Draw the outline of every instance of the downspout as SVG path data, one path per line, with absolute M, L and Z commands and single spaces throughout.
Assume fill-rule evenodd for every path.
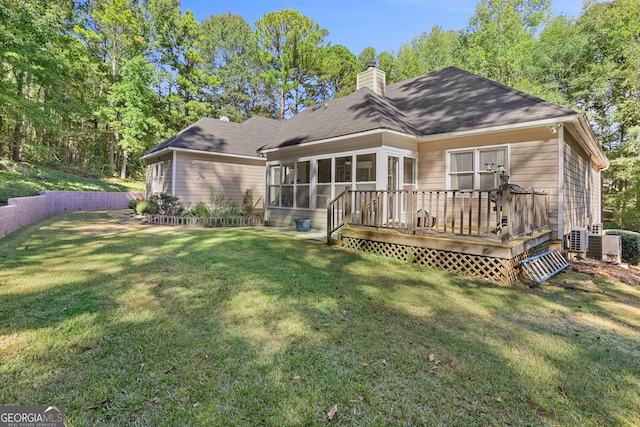
M 557 239 L 562 241 L 562 248 L 564 249 L 565 242 L 564 217 L 564 200 L 565 178 L 564 170 L 565 156 L 565 151 L 564 126 L 558 126 L 557 132 L 558 138 L 558 199 L 557 203 L 558 207 L 558 222 Z
M 173 150 L 172 165 L 172 170 L 171 191 L 171 195 L 176 196 L 175 188 L 176 186 L 176 179 L 177 163 L 176 165 L 177 157 L 177 152 Z

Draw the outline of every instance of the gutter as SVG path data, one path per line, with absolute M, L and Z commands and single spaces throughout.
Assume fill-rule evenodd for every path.
M 209 155 L 209 156 L 213 155 L 222 157 L 237 158 L 252 160 L 261 160 L 265 161 L 267 160 L 256 156 L 242 155 L 221 153 L 209 151 L 197 150 L 169 147 L 150 153 L 144 155 L 139 158 L 145 160 L 152 157 L 164 155 L 164 154 L 180 152 L 189 153 Z

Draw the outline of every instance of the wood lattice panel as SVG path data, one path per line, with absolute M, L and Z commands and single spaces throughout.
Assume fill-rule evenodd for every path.
M 380 242 L 349 237 L 343 237 L 342 243 L 343 247 L 377 254 L 407 262 L 413 262 L 425 267 L 437 269 L 442 269 L 459 273 L 465 276 L 489 280 L 495 282 L 505 282 L 511 284 L 517 282 L 521 273 L 519 262 L 524 259 L 540 254 L 548 250 L 548 242 L 544 243 L 526 251 L 513 259 L 506 259 L 467 254 L 455 252 L 390 243 Z

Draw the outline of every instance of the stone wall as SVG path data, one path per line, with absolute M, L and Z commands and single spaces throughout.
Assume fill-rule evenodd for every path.
M 144 196 L 144 193 L 110 192 L 85 192 L 63 191 L 44 191 L 38 196 L 15 198 L 9 198 L 7 206 L 0 207 L 0 238 L 28 224 L 41 220 L 54 213 L 127 208 L 130 200 Z

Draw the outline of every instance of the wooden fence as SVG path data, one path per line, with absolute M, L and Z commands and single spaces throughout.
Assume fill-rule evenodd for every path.
M 262 216 L 245 216 L 223 217 L 207 217 L 185 216 L 175 216 L 155 215 L 145 214 L 145 222 L 150 224 L 180 226 L 193 226 L 216 227 L 231 227 L 254 226 L 260 226 L 264 224 Z

